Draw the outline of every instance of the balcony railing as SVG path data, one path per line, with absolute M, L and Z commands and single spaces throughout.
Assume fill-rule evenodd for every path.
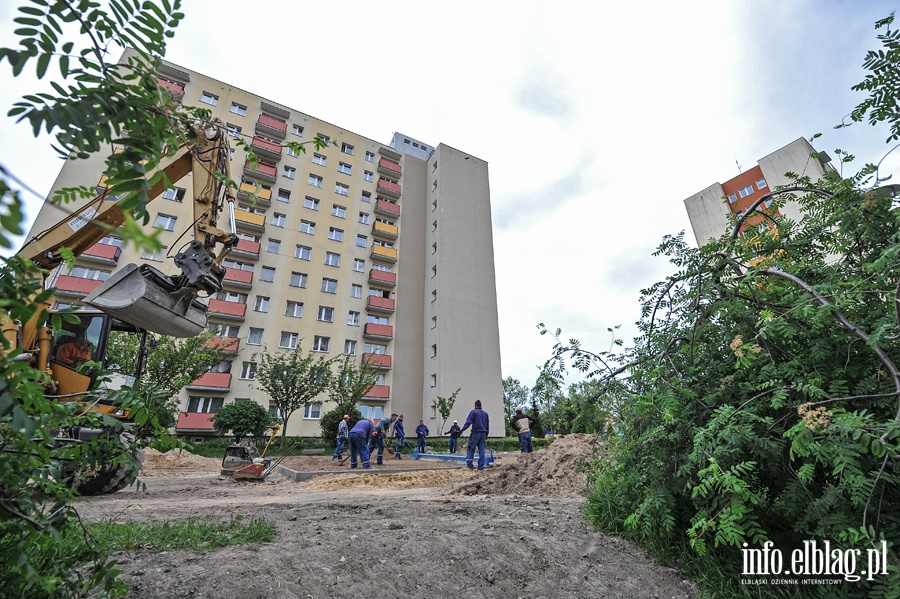
M 390 387 L 386 385 L 372 385 L 362 396 L 367 399 L 381 399 L 385 400 L 390 398 Z
M 225 285 L 229 285 L 233 287 L 251 288 L 253 280 L 253 271 L 235 269 L 226 267 L 226 271 L 223 282 Z
M 260 251 L 260 243 L 244 239 L 240 239 L 235 247 L 232 249 L 231 256 L 258 259 Z
M 374 210 L 376 214 L 380 214 L 386 216 L 399 217 L 400 213 L 400 207 L 398 204 L 382 199 L 377 199 L 375 205 Z
M 237 227 L 238 226 L 243 226 L 249 229 L 260 232 L 265 230 L 265 215 L 252 213 L 244 210 L 235 210 L 234 214 Z
M 228 320 L 237 320 L 244 321 L 247 305 L 243 303 L 231 302 L 215 299 L 209 299 L 209 309 L 210 317 Z
M 210 340 L 205 343 L 204 348 L 213 349 L 223 353 L 237 353 L 239 350 L 240 339 L 235 337 L 231 337 L 213 336 Z
M 375 296 L 368 296 L 367 304 L 367 308 L 369 311 L 378 312 L 393 313 L 395 310 L 395 301 L 394 299 Z
M 385 286 L 395 286 L 397 281 L 397 274 L 392 272 L 387 272 L 376 269 L 371 269 L 369 273 L 369 282 Z
M 393 327 L 390 325 L 386 325 L 371 323 L 367 323 L 364 328 L 363 336 L 366 338 L 387 339 L 393 339 Z
M 380 177 L 376 187 L 378 192 L 384 193 L 384 194 L 395 198 L 399 198 L 401 194 L 401 186 L 397 183 Z
M 371 366 L 378 369 L 391 369 L 392 365 L 392 359 L 391 355 L 370 353 L 364 353 L 362 357 L 363 363 L 369 364 Z
M 261 114 L 256 124 L 256 132 L 277 137 L 283 139 L 286 137 L 287 125 L 285 121 L 269 116 L 265 114 Z
M 398 238 L 399 230 L 397 226 L 378 221 L 374 221 L 372 231 L 375 234 L 385 238 L 394 239 Z
M 258 161 L 255 169 L 248 160 L 245 164 L 243 171 L 245 175 L 262 179 L 274 183 L 277 179 L 277 166 L 274 164 L 262 161 Z
M 378 245 L 373 245 L 372 248 L 371 257 L 380 260 L 390 262 L 397 262 L 397 250 L 394 248 L 390 248 Z
M 181 85 L 157 78 L 157 83 L 159 87 L 166 90 L 172 96 L 176 103 L 180 103 L 183 99 L 184 95 L 184 87 Z
M 378 172 L 398 179 L 401 175 L 401 165 L 385 158 L 380 158 L 378 165 Z
M 85 296 L 101 285 L 103 281 L 91 279 L 87 279 L 75 277 L 68 275 L 60 275 L 56 281 L 55 286 L 59 295 L 76 296 Z
M 110 265 L 116 265 L 121 253 L 121 248 L 112 245 L 97 243 L 83 252 L 80 257 L 82 259 Z
M 251 146 L 258 155 L 263 156 L 276 160 L 280 160 L 282 155 L 282 146 L 279 144 L 258 136 L 256 136 L 252 139 Z
M 216 414 L 190 412 L 180 412 L 176 424 L 176 432 L 211 432 L 215 429 L 211 419 Z
M 244 181 L 240 186 L 237 193 L 238 199 L 245 201 L 251 201 L 251 194 L 256 194 L 256 203 L 261 206 L 271 206 L 271 189 L 267 189 L 260 187 L 257 191 L 257 185 L 253 182 Z
M 221 391 L 229 389 L 232 377 L 231 373 L 207 372 L 197 379 L 186 385 L 186 389 L 209 390 Z

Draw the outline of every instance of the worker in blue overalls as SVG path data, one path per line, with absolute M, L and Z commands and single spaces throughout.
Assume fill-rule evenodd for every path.
M 368 450 L 371 456 L 377 446 L 377 454 L 376 465 L 383 465 L 383 456 L 385 445 L 385 440 L 388 435 L 393 422 L 397 420 L 397 414 L 392 414 L 390 418 L 383 418 L 375 425 L 372 437 L 368 447 Z
M 403 423 L 404 414 L 400 414 L 394 424 L 394 433 L 397 440 L 395 455 L 395 459 L 401 459 L 401 451 L 403 444 L 405 441 L 405 433 Z
M 362 468 L 367 469 L 371 467 L 369 454 L 367 446 L 373 431 L 374 427 L 370 420 L 364 418 L 357 423 L 349 432 L 351 469 L 357 468 L 357 457 L 362 463 Z

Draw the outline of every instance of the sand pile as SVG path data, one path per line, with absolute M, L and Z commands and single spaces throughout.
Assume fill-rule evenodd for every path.
M 380 474 L 374 473 L 359 474 L 355 470 L 353 474 L 327 475 L 315 477 L 304 483 L 304 490 L 311 491 L 341 491 L 350 489 L 361 490 L 401 490 L 434 487 L 438 487 L 471 479 L 474 475 L 466 469 L 457 467 L 453 469 L 424 470 L 413 472 L 391 473 Z
M 148 447 L 144 453 L 144 462 L 139 477 L 163 477 L 217 474 L 221 467 L 221 459 L 199 456 L 183 450 L 173 450 L 163 453 Z

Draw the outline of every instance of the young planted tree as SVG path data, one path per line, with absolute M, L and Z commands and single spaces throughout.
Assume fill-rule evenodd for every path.
M 438 396 L 432 403 L 432 407 L 441 415 L 441 424 L 439 436 L 443 435 L 443 430 L 455 404 L 457 397 L 461 390 L 461 388 L 457 388 L 449 397 Z
M 279 350 L 275 353 L 270 353 L 266 350 L 261 353 L 253 355 L 253 361 L 257 361 L 256 378 L 256 387 L 262 390 L 269 396 L 272 406 L 276 407 L 283 422 L 281 448 L 285 447 L 287 426 L 290 418 L 296 411 L 303 410 L 321 394 L 328 390 L 331 377 L 331 365 L 336 360 L 324 358 L 324 354 L 306 353 L 299 347 L 292 350 Z
M 364 360 L 357 366 L 355 356 L 346 355 L 334 361 L 336 368 L 330 378 L 327 393 L 330 400 L 336 403 L 336 407 L 320 417 L 320 425 L 322 437 L 325 441 L 330 443 L 335 440 L 337 427 L 344 414 L 351 415 L 351 425 L 361 419 L 362 415 L 357 406 L 366 393 L 378 379 L 378 369 Z

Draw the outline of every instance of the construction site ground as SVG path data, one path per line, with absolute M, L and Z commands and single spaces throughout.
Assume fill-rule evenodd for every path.
M 698 598 L 700 590 L 676 570 L 656 563 L 628 542 L 593 530 L 581 517 L 587 478 L 580 467 L 602 450 L 588 434 L 560 437 L 546 449 L 529 455 L 500 454 L 497 462 L 483 472 L 434 461 L 386 458 L 384 466 L 350 471 L 349 461 L 340 467 L 328 456 L 290 457 L 283 464 L 292 470 L 322 473 L 303 482 L 276 472 L 261 482 L 239 482 L 219 475 L 220 460 L 184 453 L 148 451 L 141 478 L 147 489 L 128 488 L 115 494 L 81 499 L 76 507 L 86 520 L 162 522 L 194 516 L 207 516 L 227 520 L 235 516 L 267 518 L 276 524 L 280 533 L 272 543 L 259 546 L 236 546 L 205 554 L 185 550 L 157 553 L 150 549 L 116 554 L 118 565 L 131 589 L 129 598 L 317 599 L 330 597 L 435 598 L 451 597 L 546 598 Z

